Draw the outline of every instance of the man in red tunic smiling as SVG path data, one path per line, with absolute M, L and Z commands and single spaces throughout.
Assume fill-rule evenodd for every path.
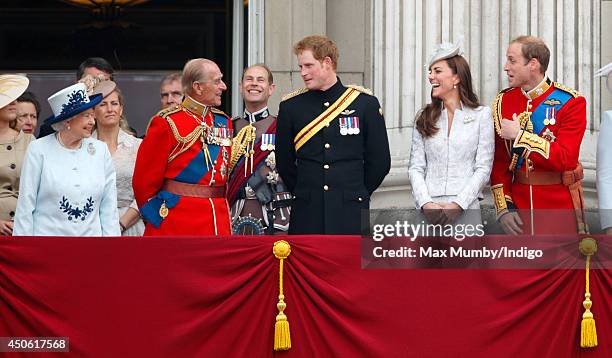
M 139 149 L 133 177 L 133 186 L 136 199 L 142 215 L 147 222 L 144 236 L 173 235 L 227 235 L 231 233 L 230 226 L 229 207 L 225 198 L 225 186 L 228 176 L 229 159 L 231 155 L 232 133 L 231 121 L 227 115 L 212 107 L 221 105 L 221 94 L 226 88 L 219 67 L 212 61 L 205 59 L 196 59 L 188 61 L 184 68 L 182 81 L 185 96 L 181 104 L 169 107 L 160 111 L 152 120 L 146 135 Z

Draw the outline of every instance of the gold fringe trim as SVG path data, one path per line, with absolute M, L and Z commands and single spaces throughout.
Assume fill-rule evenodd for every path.
M 309 91 L 308 88 L 302 88 L 284 95 L 281 100 L 281 101 L 285 101 L 291 98 L 301 94 Z
M 554 82 L 554 87 L 560 89 L 569 93 L 575 98 L 581 96 L 581 95 L 578 91 L 574 89 L 564 85 L 558 82 Z
M 587 257 L 586 260 L 586 267 L 585 271 L 586 277 L 585 299 L 582 306 L 586 309 L 582 316 L 581 329 L 581 342 L 580 344 L 582 348 L 590 348 L 595 347 L 598 345 L 595 322 L 593 314 L 590 310 L 592 305 L 590 290 L 590 262 L 591 256 L 595 254 L 597 250 L 597 244 L 594 238 L 587 237 L 581 240 L 579 247 L 580 252 Z
M 373 92 L 371 89 L 358 85 L 354 84 L 350 84 L 345 87 L 347 87 L 352 88 L 360 92 L 373 96 Z
M 291 343 L 289 323 L 285 314 L 286 304 L 284 301 L 283 282 L 283 268 L 284 260 L 291 254 L 291 248 L 289 243 L 283 240 L 279 240 L 274 243 L 273 249 L 273 253 L 276 258 L 280 260 L 279 269 L 279 293 L 277 307 L 279 312 L 276 317 L 274 337 L 274 351 L 283 351 L 291 349 Z

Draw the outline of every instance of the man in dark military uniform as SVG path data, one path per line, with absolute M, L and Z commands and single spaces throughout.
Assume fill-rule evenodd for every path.
M 294 49 L 306 88 L 286 95 L 280 105 L 278 119 L 276 152 L 278 169 L 285 183 L 295 197 L 292 207 L 289 234 L 359 234 L 361 230 L 361 211 L 369 209 L 370 196 L 377 189 L 390 169 L 390 152 L 382 110 L 378 101 L 369 91 L 357 86 L 344 86 L 336 75 L 338 59 L 338 50 L 334 42 L 323 36 L 309 36 L 296 43 Z
M 232 149 L 231 172 L 228 187 L 227 198 L 231 207 L 232 229 L 233 234 L 246 235 L 279 234 L 286 233 L 289 226 L 291 195 L 286 189 L 276 169 L 275 148 L 276 116 L 269 114 L 268 101 L 275 88 L 271 71 L 263 64 L 255 64 L 244 70 L 239 89 L 245 104 L 244 116 L 233 119 L 235 138 Z

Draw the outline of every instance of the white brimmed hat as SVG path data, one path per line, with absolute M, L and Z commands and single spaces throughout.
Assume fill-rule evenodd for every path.
M 19 75 L 10 74 L 8 75 L 0 75 L 0 108 L 2 108 L 14 101 L 25 92 L 29 84 L 29 80 L 27 77 Z
M 57 123 L 70 118 L 98 104 L 102 99 L 102 95 L 98 94 L 91 96 L 87 96 L 86 87 L 84 83 L 77 83 L 59 91 L 48 98 L 48 102 L 53 112 L 53 116 L 49 117 L 45 122 L 47 124 Z

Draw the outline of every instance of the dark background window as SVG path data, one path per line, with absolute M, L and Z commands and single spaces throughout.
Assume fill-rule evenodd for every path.
M 75 6 L 60 0 L 30 1 L 17 0 L 0 3 L 0 73 L 25 73 L 31 80 L 30 88 L 40 99 L 43 109 L 39 123 L 51 114 L 45 99 L 56 91 L 76 81 L 76 69 L 85 58 L 97 56 L 107 59 L 116 70 L 115 80 L 126 96 L 125 112 L 130 125 L 136 129 L 139 135 L 143 133 L 150 117 L 159 110 L 159 83 L 165 74 L 181 70 L 187 59 L 199 57 L 209 58 L 219 64 L 227 84 L 231 83 L 231 0 L 192 0 L 174 1 L 152 0 L 133 6 L 122 7 L 120 11 L 102 11 L 96 13 L 89 8 Z M 230 88 L 223 97 L 222 110 L 230 110 Z

